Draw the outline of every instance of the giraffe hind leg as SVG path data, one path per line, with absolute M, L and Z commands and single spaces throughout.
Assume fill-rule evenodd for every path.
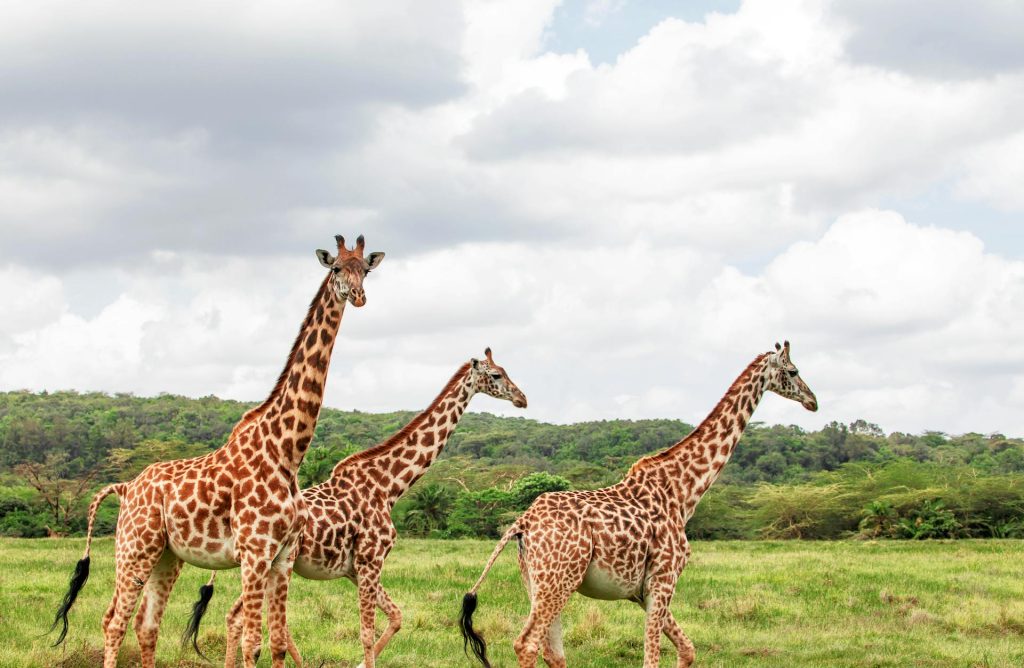
M 145 587 L 141 604 L 136 614 L 133 626 L 139 643 L 142 668 L 155 668 L 155 653 L 160 623 L 166 608 L 167 601 L 180 572 L 183 562 L 169 550 L 165 550 L 162 556 L 153 569 Z
M 561 615 L 560 613 L 550 624 L 546 635 L 543 653 L 543 658 L 550 668 L 566 668 L 566 660 L 562 638 Z
M 225 668 L 233 668 L 236 664 L 236 657 L 242 636 L 244 623 L 242 611 L 244 598 L 240 595 L 228 612 L 225 620 L 227 629 L 227 633 L 225 651 Z
M 550 643 L 549 632 L 554 621 L 558 617 L 575 588 L 559 587 L 546 588 L 537 584 L 531 605 L 531 611 L 523 630 L 514 643 L 514 648 L 521 668 L 533 668 L 542 649 L 546 650 Z M 552 659 L 557 660 L 556 655 L 552 652 Z M 557 662 L 549 665 L 559 665 Z
M 116 668 L 118 653 L 132 615 L 142 591 L 163 551 L 163 545 L 158 545 L 157 549 L 143 550 L 132 550 L 122 549 L 117 556 L 115 590 L 112 600 L 103 620 L 104 634 L 104 668 Z

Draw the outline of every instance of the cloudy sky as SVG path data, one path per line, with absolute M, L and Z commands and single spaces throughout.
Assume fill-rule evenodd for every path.
M 388 258 L 367 280 L 368 306 L 347 309 L 329 378 L 327 406 L 377 411 L 426 405 L 458 365 L 488 345 L 531 400 L 525 413 L 489 398 L 477 398 L 472 408 L 557 422 L 610 418 L 674 417 L 698 422 L 748 361 L 784 337 L 821 406 L 816 415 L 773 395 L 763 402 L 756 419 L 817 428 L 831 420 L 869 419 L 892 431 L 1024 432 L 1024 4 L 993 0 L 969 3 L 935 0 L 701 0 L 527 0 L 157 3 L 30 0 L 0 4 L 0 389 L 64 389 L 261 399 L 272 385 L 323 272 L 312 251 L 361 234 Z

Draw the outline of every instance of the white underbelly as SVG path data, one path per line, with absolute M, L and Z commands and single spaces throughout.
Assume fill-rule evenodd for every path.
M 353 564 L 350 558 L 342 568 L 334 568 L 326 566 L 308 559 L 301 555 L 296 560 L 293 567 L 293 572 L 306 579 L 317 580 L 331 580 L 346 577 L 352 577 L 353 571 Z
M 623 580 L 613 576 L 599 567 L 595 562 L 591 562 L 577 591 L 582 595 L 592 598 L 606 600 L 612 600 L 633 599 L 637 594 L 640 585 L 621 581 Z
M 202 548 L 192 548 L 186 545 L 177 545 L 172 542 L 168 544 L 174 554 L 187 563 L 204 569 L 221 570 L 239 567 L 234 548 L 234 537 L 232 536 L 213 545 L 208 545 Z

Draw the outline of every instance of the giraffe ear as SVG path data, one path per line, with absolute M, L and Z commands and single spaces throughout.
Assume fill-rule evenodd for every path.
M 317 249 L 316 254 L 321 264 L 325 267 L 330 268 L 333 264 L 335 262 L 336 258 L 327 251 L 322 249 Z
M 474 370 L 478 369 L 479 365 L 479 360 L 475 358 L 471 358 L 471 365 Z
M 368 271 L 373 269 L 377 267 L 381 263 L 383 259 L 385 254 L 382 252 L 373 252 L 368 256 L 367 261 L 368 267 Z

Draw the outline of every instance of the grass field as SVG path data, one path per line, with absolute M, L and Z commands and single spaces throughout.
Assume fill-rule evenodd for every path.
M 894 542 L 793 542 L 706 542 L 693 544 L 693 558 L 682 576 L 673 607 L 678 619 L 697 646 L 698 666 L 1024 666 L 1024 541 Z M 112 541 L 102 538 L 94 543 L 92 574 L 71 615 L 71 628 L 66 649 L 51 649 L 52 636 L 42 638 L 84 544 L 81 539 L 45 540 L 0 539 L 0 666 L 97 666 L 102 644 L 100 621 L 112 591 Z M 489 541 L 443 541 L 401 540 L 389 560 L 383 581 L 406 615 L 403 628 L 382 656 L 381 666 L 473 666 L 464 656 L 455 621 L 463 592 L 474 581 L 494 544 Z M 313 582 L 295 578 L 289 610 L 294 636 L 310 667 L 354 666 L 361 660 L 354 589 L 347 581 Z M 643 612 L 635 604 L 588 600 L 576 595 L 569 604 L 564 619 L 566 652 L 571 666 L 641 665 Z M 512 643 L 529 608 L 518 577 L 513 548 L 507 549 L 480 592 L 477 626 L 484 631 L 497 666 L 515 666 Z M 159 666 L 208 665 L 177 645 L 188 609 L 207 573 L 187 566 L 171 599 L 159 647 Z M 199 642 L 216 666 L 223 662 L 223 615 L 239 590 L 237 570 L 223 573 Z M 139 653 L 130 630 L 121 653 L 121 666 L 137 665 Z M 661 666 L 674 666 L 675 653 L 665 641 Z M 268 651 L 260 663 L 269 666 Z

